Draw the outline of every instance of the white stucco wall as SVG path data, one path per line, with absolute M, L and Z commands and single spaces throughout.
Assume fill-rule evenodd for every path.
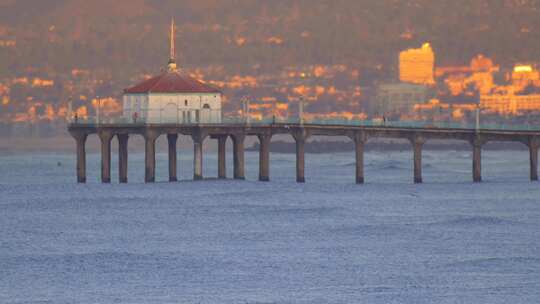
M 123 99 L 123 117 L 129 120 L 133 119 L 133 114 L 136 113 L 138 114 L 138 119 L 144 120 L 146 117 L 146 112 L 144 109 L 148 108 L 148 95 L 144 94 L 124 94 Z
M 133 113 L 137 112 L 139 118 L 149 123 L 217 123 L 221 122 L 221 103 L 222 97 L 220 93 L 214 94 L 125 94 L 123 98 L 124 100 L 124 118 L 128 120 L 133 120 Z

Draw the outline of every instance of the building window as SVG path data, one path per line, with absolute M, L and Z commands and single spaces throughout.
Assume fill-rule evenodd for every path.
M 185 100 L 185 106 L 188 106 L 188 100 Z
M 203 109 L 210 109 L 210 108 L 209 104 L 204 104 L 203 107 Z

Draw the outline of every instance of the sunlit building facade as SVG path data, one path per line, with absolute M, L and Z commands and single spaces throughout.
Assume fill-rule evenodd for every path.
M 435 59 L 435 55 L 429 43 L 425 43 L 421 48 L 415 49 L 409 49 L 401 52 L 399 56 L 399 77 L 400 81 L 409 83 L 429 85 L 435 84 L 434 73 Z
M 540 111 L 540 94 L 525 95 L 503 94 L 505 95 L 494 94 L 490 95 L 480 95 L 480 107 L 484 110 L 494 113 L 504 115 L 516 115 L 521 114 L 524 112 L 529 112 Z
M 513 85 L 517 87 L 518 89 L 522 89 L 529 85 L 536 85 L 536 86 L 540 85 L 540 74 L 538 70 L 532 65 L 526 65 L 520 64 L 515 66 L 512 72 L 512 77 L 511 75 Z

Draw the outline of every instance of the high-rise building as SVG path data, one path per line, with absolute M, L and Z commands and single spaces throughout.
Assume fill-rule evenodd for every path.
M 429 43 L 425 43 L 421 48 L 415 49 L 409 49 L 401 52 L 399 56 L 399 73 L 400 81 L 417 84 L 431 85 L 435 83 L 434 78 L 435 55 Z

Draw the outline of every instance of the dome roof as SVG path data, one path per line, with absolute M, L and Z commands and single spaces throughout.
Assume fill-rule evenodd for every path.
M 172 70 L 161 74 L 152 78 L 146 80 L 130 88 L 124 90 L 124 94 L 137 94 L 160 93 L 212 93 L 221 94 L 221 90 L 204 83 L 201 81 L 186 75 L 182 75 L 179 71 Z

